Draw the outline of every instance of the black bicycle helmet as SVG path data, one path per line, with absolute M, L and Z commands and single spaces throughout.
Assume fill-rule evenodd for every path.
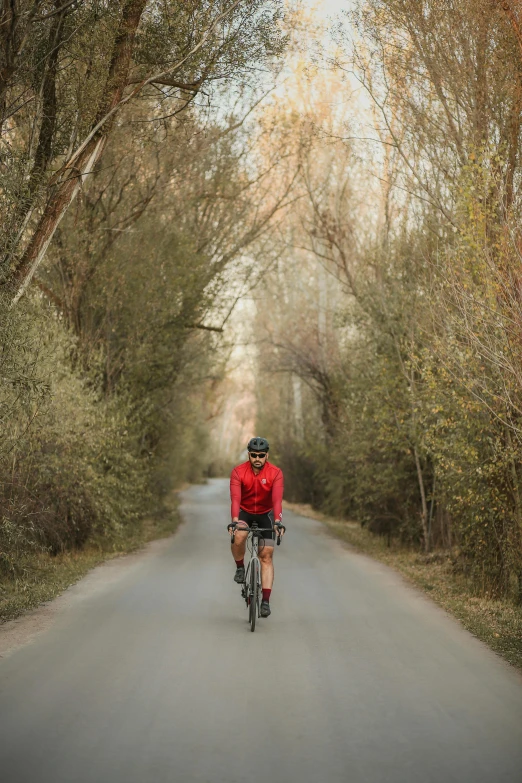
M 269 452 L 269 445 L 268 441 L 264 438 L 256 436 L 249 441 L 247 448 L 249 452 L 254 451 L 258 451 Z

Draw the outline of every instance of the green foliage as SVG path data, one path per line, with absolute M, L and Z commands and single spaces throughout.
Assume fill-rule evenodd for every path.
M 371 530 L 414 547 L 447 549 L 448 563 L 480 593 L 522 602 L 522 439 L 521 170 L 520 32 L 507 7 L 478 0 L 465 4 L 407 0 L 361 1 L 350 18 L 359 35 L 339 24 L 335 67 L 340 78 L 353 71 L 372 102 L 375 145 L 367 146 L 353 126 L 351 146 L 335 142 L 347 129 L 320 111 L 312 118 L 328 138 L 328 146 L 314 139 L 302 160 L 303 198 L 286 230 L 286 269 L 279 268 L 277 284 L 284 292 L 285 304 L 266 327 L 266 345 L 259 349 L 261 369 L 276 368 L 286 389 L 284 409 L 279 413 L 273 396 L 260 395 L 261 421 L 273 419 L 274 436 L 286 443 L 280 454 L 292 496 L 341 517 L 352 517 Z M 300 379 L 303 391 L 291 400 L 295 377 Z M 383 186 L 372 189 L 367 166 Z
M 444 258 L 438 257 L 438 268 L 418 261 L 431 255 L 429 235 L 411 236 L 408 242 L 389 243 L 385 259 L 370 257 L 367 268 L 379 268 L 379 274 L 359 281 L 357 303 L 346 311 L 336 334 L 343 347 L 337 362 L 329 364 L 328 381 L 314 386 L 308 405 L 328 406 L 333 426 L 321 431 L 311 420 L 304 442 L 293 436 L 280 455 L 293 499 L 313 503 L 323 511 L 344 518 L 354 517 L 374 532 L 425 548 L 443 546 L 452 548 L 455 569 L 464 572 L 479 592 L 520 599 L 522 566 L 520 480 L 522 446 L 519 434 L 520 387 L 518 383 L 518 346 L 514 340 L 519 321 L 518 300 L 509 295 L 509 283 L 504 272 L 519 263 L 487 228 L 490 218 L 474 195 L 474 189 L 461 191 L 468 207 L 463 211 L 463 228 L 456 241 L 447 244 Z M 305 446 L 316 434 L 315 448 Z M 286 431 L 282 420 L 278 438 Z M 426 498 L 423 510 L 421 489 Z M 348 327 L 348 337 L 340 333 Z
M 229 305 L 223 298 L 227 266 L 257 234 L 256 217 L 252 215 L 252 192 L 243 164 L 242 130 L 233 133 L 207 122 L 203 128 L 196 113 L 187 112 L 182 123 L 175 120 L 163 123 L 163 134 L 138 120 L 150 109 L 148 104 L 127 113 L 106 153 L 107 166 L 95 174 L 73 210 L 65 216 L 36 279 L 37 289 L 13 309 L 7 294 L 2 302 L 0 413 L 0 504 L 2 508 L 2 577 L 24 582 L 39 555 L 53 557 L 94 545 L 105 551 L 124 549 L 129 541 L 140 540 L 147 517 L 160 517 L 173 489 L 188 481 L 200 481 L 207 470 L 208 428 L 225 359 L 220 347 L 220 328 L 212 323 L 225 317 Z M 260 226 L 265 214 L 258 209 Z
M 9 420 L 4 422 L 0 477 L 0 488 L 2 512 L 3 570 L 5 575 L 12 575 L 25 566 L 23 556 L 37 550 L 55 554 L 68 548 L 81 547 L 89 540 L 109 541 L 125 535 L 137 524 L 146 506 L 147 465 L 139 458 L 136 433 L 130 424 L 130 407 L 124 399 L 102 401 L 93 386 L 73 372 L 70 361 L 75 348 L 73 339 L 56 316 L 37 297 L 11 318 L 11 328 L 33 338 L 24 347 L 30 357 L 33 379 L 46 378 L 45 392 L 36 381 L 22 400 L 12 384 L 9 402 L 4 399 L 10 410 Z

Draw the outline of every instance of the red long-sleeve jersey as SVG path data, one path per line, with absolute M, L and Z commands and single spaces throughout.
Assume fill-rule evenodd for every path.
M 235 467 L 232 471 L 230 479 L 231 511 L 232 518 L 237 518 L 240 508 L 251 514 L 262 514 L 267 513 L 273 509 L 276 522 L 282 520 L 282 503 L 284 483 L 282 470 L 266 461 L 263 467 L 256 476 L 249 461 Z

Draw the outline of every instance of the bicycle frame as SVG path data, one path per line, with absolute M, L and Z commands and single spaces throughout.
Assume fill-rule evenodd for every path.
M 259 537 L 261 532 L 266 532 L 265 530 L 261 531 L 254 523 L 247 537 L 247 547 L 249 541 L 251 546 L 251 556 L 246 569 L 245 581 L 242 587 L 242 597 L 244 597 L 248 608 L 252 599 L 251 574 L 254 564 L 257 564 L 257 583 L 258 585 L 256 607 L 253 608 L 259 618 L 260 605 L 259 598 L 261 587 L 261 564 L 258 556 L 259 550 Z

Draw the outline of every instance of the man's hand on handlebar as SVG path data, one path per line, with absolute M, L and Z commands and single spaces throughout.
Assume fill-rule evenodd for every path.
M 283 537 L 286 530 L 285 526 L 278 522 L 276 522 L 274 526 L 276 530 L 276 542 L 278 546 L 281 544 L 282 537 Z
M 227 526 L 227 530 L 231 536 L 233 536 L 235 532 L 239 522 L 238 518 L 234 518 Z

